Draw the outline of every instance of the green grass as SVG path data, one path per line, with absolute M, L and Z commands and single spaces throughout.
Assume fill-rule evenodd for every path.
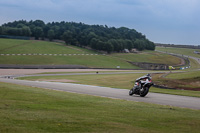
M 125 69 L 142 69 L 138 67 L 130 64 L 126 61 L 140 62 L 159 63 L 164 64 L 175 65 L 179 63 L 180 59 L 177 58 L 166 54 L 162 54 L 154 51 L 145 51 L 145 52 L 138 54 L 112 54 L 104 56 L 102 55 L 81 55 L 63 56 L 35 55 L 34 56 L 30 55 L 12 55 L 8 56 L 4 55 L 0 55 L 0 64 L 7 64 L 30 65 L 81 65 L 93 68 L 117 68 L 117 66 L 120 66 L 120 68 Z M 90 50 L 73 46 L 66 46 L 66 45 L 54 42 L 50 42 L 33 40 L 25 40 L 5 39 L 0 39 L 0 54 L 98 54 L 97 52 Z
M 77 55 L 75 56 L 4 56 L 4 58 L 0 58 L 1 65 L 2 64 L 18 64 L 25 65 L 23 64 L 36 65 L 81 65 L 92 68 L 117 68 L 117 66 L 120 66 L 120 68 L 133 69 L 139 69 L 139 67 L 132 65 L 129 63 L 122 60 L 116 59 L 111 58 L 110 56 L 98 55 L 87 55 L 79 56 L 81 55 Z
M 45 89 L 36 88 L 10 84 L 6 83 L 0 83 L 0 132 L 3 133 L 21 133 L 52 132 L 72 132 L 76 133 L 85 132 L 109 132 L 128 133 L 132 132 L 139 133 L 185 133 L 198 133 L 200 129 L 200 110 L 195 110 L 150 104 L 123 100 L 116 100 L 86 95 L 77 94 L 73 94 L 65 92 L 54 91 Z
M 178 81 L 183 83 L 181 84 L 179 84 L 179 86 L 185 88 L 183 87 L 187 88 L 185 87 L 191 88 L 195 88 L 199 90 L 200 90 L 200 71 L 189 71 L 191 72 L 187 72 L 179 74 L 171 74 L 166 77 L 168 80 L 168 78 L 174 80 L 178 80 Z
M 200 68 L 200 64 L 195 60 L 190 58 L 189 61 L 190 59 L 190 64 L 191 66 L 189 70 L 195 70 Z M 185 71 L 188 71 L 188 69 L 185 69 Z
M 178 58 L 167 54 L 163 54 L 158 52 L 152 51 L 146 51 L 138 54 L 134 53 L 126 54 L 112 54 L 113 57 L 116 57 L 121 59 L 128 60 L 134 62 L 142 62 L 153 63 L 164 64 L 173 65 L 177 65 L 181 63 L 181 60 Z
M 198 70 L 194 70 L 192 71 L 182 71 L 182 73 L 170 73 L 167 75 L 163 77 L 163 74 L 158 74 L 154 75 L 154 79 L 156 84 L 169 87 L 169 88 L 173 88 L 189 90 L 196 90 L 193 92 L 198 93 L 200 90 L 200 71 Z
M 117 68 L 117 66 L 120 66 L 120 68 L 135 69 L 139 69 L 139 67 L 131 65 L 131 64 L 123 60 L 117 59 L 113 59 L 113 58 L 109 56 L 99 55 L 86 55 L 58 56 L 38 56 L 40 55 L 35 56 L 27 55 L 28 56 L 24 56 L 20 55 L 22 56 L 1 56 L 0 60 L 1 64 L 6 64 L 37 65 L 81 65 L 93 68 Z M 60 44 L 53 42 L 38 41 L 32 40 L 26 41 L 28 40 L 22 40 L 4 39 L 0 39 L 0 53 L 3 54 L 27 54 L 31 53 L 46 54 L 97 54 L 99 53 L 93 51 L 73 46 L 64 46 Z
M 199 78 L 200 76 L 200 71 L 189 71 L 191 72 L 177 73 L 172 73 L 166 76 L 166 78 L 175 79 L 192 79 Z
M 168 47 L 156 47 L 156 50 L 162 51 L 170 53 L 174 53 L 186 55 L 200 58 L 200 55 L 198 54 L 194 54 L 194 51 L 199 51 L 200 53 L 200 49 L 196 49 L 182 48 Z
M 27 54 L 31 53 L 46 54 L 78 54 L 93 53 L 97 53 L 95 52 L 90 50 L 79 48 L 74 46 L 70 46 L 54 42 L 41 41 L 33 40 L 24 40 L 6 39 L 0 39 L 0 53 L 3 54 Z
M 150 90 L 150 92 L 159 93 L 168 94 L 175 95 L 186 96 L 195 97 L 199 97 L 200 99 L 200 92 L 199 91 L 185 90 L 175 90 L 171 89 L 173 90 L 169 89 L 163 89 L 152 87 Z
M 145 75 L 141 73 L 137 73 L 139 74 L 112 74 L 98 75 L 100 74 L 94 75 L 75 75 L 57 76 L 43 76 L 25 77 L 19 79 L 32 80 L 60 80 L 67 79 L 74 83 L 83 84 L 93 85 L 107 87 L 118 88 L 125 89 L 129 89 L 134 86 L 133 85 L 135 81 L 138 77 Z M 152 87 L 150 88 L 150 92 L 163 93 L 176 95 L 191 96 L 196 97 L 200 97 L 200 92 L 198 91 L 180 90 L 174 90 L 160 89 Z M 157 80 L 156 78 L 155 80 Z M 154 82 L 154 79 L 153 80 Z

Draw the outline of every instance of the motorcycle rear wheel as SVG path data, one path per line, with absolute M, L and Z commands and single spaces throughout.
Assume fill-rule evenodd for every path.
M 142 89 L 144 89 L 141 93 L 140 91 L 140 96 L 143 97 L 144 97 L 148 94 L 149 90 L 149 87 L 145 87 Z

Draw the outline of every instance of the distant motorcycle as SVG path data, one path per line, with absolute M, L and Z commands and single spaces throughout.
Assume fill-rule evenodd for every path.
M 141 97 L 145 97 L 148 93 L 151 86 L 153 85 L 151 75 L 149 74 L 146 75 L 141 77 L 137 79 L 136 80 L 134 85 L 132 89 L 130 89 L 129 94 L 131 97 L 133 94 L 140 95 Z

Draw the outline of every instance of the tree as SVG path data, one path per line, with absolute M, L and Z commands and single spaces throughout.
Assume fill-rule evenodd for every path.
M 4 34 L 3 33 L 3 28 L 4 27 L 0 26 L 0 35 Z
M 41 37 L 43 37 L 43 29 L 40 27 L 35 27 L 34 30 L 34 35 L 36 40 L 37 40 Z
M 97 50 L 104 50 L 105 52 L 106 48 L 106 43 L 100 40 L 97 42 Z
M 147 50 L 155 50 L 155 46 L 156 47 L 154 43 L 152 42 L 150 42 L 148 46 L 149 46 L 149 49 Z
M 118 45 L 120 45 L 118 41 L 115 39 L 111 39 L 107 42 L 111 44 L 112 44 L 113 48 L 113 51 L 119 52 L 120 50 L 120 46 Z
M 89 45 L 87 42 L 87 34 L 82 32 L 82 34 L 81 32 L 78 36 L 78 41 L 80 45 L 81 46 L 85 46 Z
M 114 48 L 112 44 L 110 43 L 112 42 L 107 42 L 106 45 L 106 49 L 104 49 L 108 52 L 106 53 L 111 53 L 112 52 Z
M 14 36 L 21 36 L 22 34 L 22 29 L 20 28 L 7 27 L 5 28 L 6 30 L 6 34 Z
M 133 48 L 133 44 L 131 40 L 126 39 L 124 42 L 125 42 L 125 47 L 129 50 L 131 50 Z
M 36 27 L 41 27 L 41 28 L 45 27 L 45 23 L 41 20 L 36 20 L 32 22 Z
M 29 27 L 25 26 L 23 26 L 22 29 L 22 35 L 25 36 L 31 36 L 31 31 Z
M 23 28 L 25 25 L 21 23 L 17 24 L 16 28 Z
M 140 51 L 144 50 L 145 48 L 145 41 L 143 40 L 136 39 L 135 43 L 134 41 L 135 47 L 135 48 L 139 50 Z
M 48 35 L 47 35 L 49 40 L 52 41 L 53 40 L 55 35 L 54 30 L 53 31 L 52 29 L 48 31 Z
M 90 32 L 87 36 L 86 39 L 86 43 L 89 44 L 90 44 L 90 41 L 94 38 L 98 38 L 96 34 L 94 32 Z
M 155 44 L 147 39 L 146 42 L 146 49 L 149 50 L 155 50 Z
M 72 36 L 72 31 L 71 33 L 68 29 L 68 31 L 64 32 L 62 37 L 66 44 L 71 44 L 73 39 Z
M 98 50 L 98 47 L 97 46 L 99 42 L 99 40 L 95 38 L 92 38 L 91 42 L 90 40 L 90 47 L 94 49 Z

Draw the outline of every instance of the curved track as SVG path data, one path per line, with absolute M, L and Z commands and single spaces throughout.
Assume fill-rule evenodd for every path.
M 126 100 L 142 102 L 151 103 L 157 104 L 174 106 L 179 107 L 195 109 L 200 109 L 200 98 L 191 97 L 172 95 L 155 93 L 150 93 L 145 97 L 144 98 L 137 96 L 130 96 L 129 97 L 128 92 L 130 90 L 113 88 L 105 87 L 101 87 L 88 85 L 84 85 L 68 83 L 51 82 L 47 82 L 41 81 L 43 82 L 35 81 L 18 80 L 12 79 L 0 78 L 0 82 L 5 82 L 17 84 L 30 86 L 44 88 L 54 90 L 70 92 L 75 93 L 92 95 L 97 96 L 112 98 L 117 99 L 122 99 Z

